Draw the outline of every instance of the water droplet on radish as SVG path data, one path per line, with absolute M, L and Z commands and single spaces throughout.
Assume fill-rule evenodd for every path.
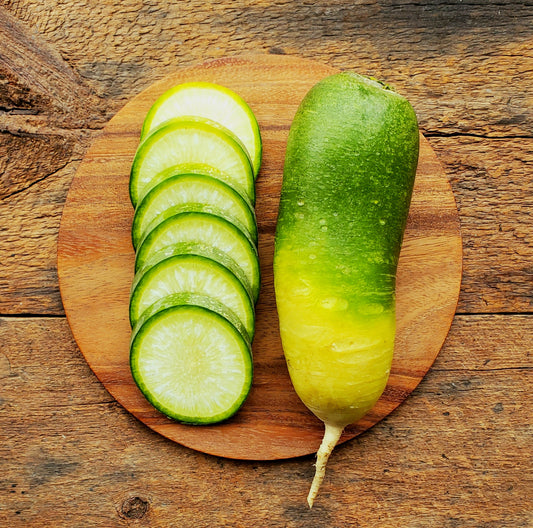
M 337 297 L 329 297 L 321 300 L 320 304 L 326 309 L 334 311 L 340 311 L 344 310 L 348 308 L 348 301 L 345 299 Z

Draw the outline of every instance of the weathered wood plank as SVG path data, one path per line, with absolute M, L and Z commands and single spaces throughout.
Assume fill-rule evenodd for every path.
M 0 480 L 0 523 L 5 526 L 112 527 L 128 524 L 143 526 L 207 526 L 338 527 L 351 526 L 372 527 L 517 528 L 531 526 L 533 501 L 528 466 L 532 443 L 529 427 L 529 397 L 531 386 L 529 347 L 533 339 L 532 316 L 458 316 L 437 362 L 424 381 L 400 408 L 365 434 L 338 448 L 332 457 L 320 499 L 311 511 L 304 503 L 312 472 L 312 457 L 272 463 L 231 461 L 202 454 L 169 442 L 147 429 L 113 401 L 91 372 L 73 342 L 65 319 L 0 318 L 0 377 L 2 381 L 0 408 L 0 459 L 3 465 Z
M 12 171 L 12 179 L 18 178 L 18 190 L 0 200 L 0 260 L 2 264 L 0 278 L 0 313 L 7 314 L 31 313 L 36 314 L 52 314 L 63 313 L 56 272 L 57 238 L 63 205 L 76 167 L 81 156 L 80 149 L 85 142 L 78 136 L 72 144 L 72 159 L 64 159 L 60 147 L 58 154 L 49 158 L 51 165 L 49 170 L 56 166 L 61 167 L 52 173 L 34 174 L 34 181 L 24 182 L 24 172 Z M 61 136 L 51 137 L 51 142 L 57 140 L 61 146 L 66 140 Z M 32 160 L 31 151 L 20 160 Z M 38 148 L 40 142 L 31 143 Z
M 0 129 L 0 199 L 8 199 L 62 169 L 75 159 L 81 159 L 86 141 L 87 133 L 63 131 L 51 129 L 48 133 L 42 130 L 29 130 L 26 126 L 26 130 L 17 129 L 8 131 Z
M 0 6 L 0 41 L 2 45 L 0 53 L 0 126 L 5 127 L 6 118 L 11 114 L 25 115 L 28 122 L 41 126 L 49 124 L 70 128 L 101 127 L 107 119 L 102 102 L 85 84 L 79 75 L 61 58 L 60 54 L 43 39 L 17 20 Z
M 508 135 L 531 135 L 532 124 L 530 76 L 533 69 L 533 5 L 528 2 L 487 2 L 478 0 L 425 2 L 407 2 L 363 0 L 353 3 L 337 0 L 315 2 L 222 0 L 214 7 L 208 2 L 193 0 L 171 4 L 157 0 L 141 2 L 137 0 L 95 0 L 74 4 L 57 0 L 7 0 L 6 6 L 15 16 L 44 37 L 100 97 L 104 98 L 113 113 L 142 89 L 179 67 L 222 56 L 253 52 L 295 54 L 343 69 L 352 68 L 381 78 L 394 85 L 414 103 L 424 132 L 469 133 L 497 136 Z
M 102 126 L 102 101 L 93 92 L 106 97 L 108 114 L 141 88 L 179 66 L 227 52 L 233 54 L 243 50 L 241 39 L 226 41 L 227 48 L 212 45 L 225 43 L 215 31 L 205 42 L 199 37 L 213 27 L 222 30 L 240 13 L 248 22 L 251 17 L 241 4 L 222 5 L 215 15 L 207 14 L 205 4 L 190 2 L 178 8 L 157 2 L 141 5 L 134 1 L 76 5 L 81 17 L 73 17 L 63 3 L 23 0 L 4 4 L 25 26 L 0 7 L 2 28 L 9 46 L 0 55 L 6 109 L 0 115 L 0 221 L 3 228 L 0 249 L 4 271 L 0 283 L 0 312 L 5 313 L 61 313 L 61 304 L 55 282 L 55 231 L 72 172 L 88 144 L 89 133 L 64 130 L 63 126 Z M 530 9 L 522 3 L 497 7 L 484 3 L 461 5 L 378 5 L 368 1 L 357 16 L 337 1 L 329 7 L 306 5 L 295 13 L 285 13 L 286 3 L 257 2 L 248 9 L 260 11 L 258 20 L 266 23 L 263 29 L 278 24 L 292 35 L 306 35 L 305 46 L 295 47 L 340 67 L 348 67 L 354 55 L 342 47 L 335 24 L 364 33 L 375 26 L 375 34 L 359 37 L 357 60 L 373 74 L 385 73 L 414 102 L 424 127 L 440 134 L 467 132 L 502 134 L 531 133 L 531 117 L 526 100 L 531 90 L 527 81 L 531 56 L 530 35 Z M 465 273 L 459 310 L 485 312 L 531 310 L 531 223 L 527 215 L 530 199 L 532 139 L 505 140 L 462 137 L 431 138 L 451 179 L 459 203 L 465 240 Z M 308 27 L 292 27 L 306 14 L 314 14 L 333 31 L 324 38 L 329 45 L 317 51 Z M 400 28 L 416 23 L 419 43 L 407 54 L 412 34 L 376 31 L 395 20 Z M 365 42 L 371 42 L 385 51 L 387 42 L 394 43 L 396 56 L 379 54 L 371 60 L 364 56 Z M 203 46 L 175 46 L 179 39 L 173 29 L 184 30 L 186 21 L 192 44 L 196 33 Z M 443 54 L 431 57 L 432 27 L 442 36 Z M 492 36 L 490 53 L 472 59 L 489 31 Z M 136 72 L 123 57 L 136 57 L 148 65 Z M 455 24 L 459 24 L 463 37 L 461 45 L 450 37 Z M 71 64 L 79 73 L 85 65 L 92 74 L 83 78 L 70 69 Z M 36 218 L 35 209 L 43 200 L 48 211 Z M 484 130 L 453 123 L 467 119 Z M 483 84 L 484 95 L 465 82 Z M 92 24 L 91 19 L 104 16 L 107 24 Z M 63 190 L 49 192 L 63 178 Z M 511 93 L 503 106 L 498 102 L 510 89 Z M 53 50 L 58 45 L 68 64 Z M 247 51 L 259 51 L 257 39 Z M 30 27 L 38 29 L 47 41 L 32 32 Z M 94 54 L 107 66 L 97 67 Z M 122 52 L 122 63 L 110 60 Z M 50 175 L 55 175 L 54 185 L 45 182 Z M 513 41 L 506 37 L 506 30 L 512 30 Z M 152 31 L 161 31 L 155 42 Z M 416 22 L 406 20 L 417 13 Z M 476 28 L 470 35 L 464 28 Z
M 533 311 L 533 139 L 496 139 L 489 141 L 481 138 L 469 137 L 441 138 L 433 137 L 430 141 L 444 165 L 449 176 L 456 199 L 460 216 L 464 255 L 463 282 L 458 311 L 465 312 Z
M 0 7 L 0 137 L 0 196 L 2 277 L 0 281 L 0 303 L 3 313 L 23 313 L 28 310 L 34 313 L 62 312 L 55 268 L 56 239 L 61 211 L 73 172 L 71 168 L 82 156 L 93 133 L 86 128 L 98 128 L 107 120 L 100 101 L 52 47 Z

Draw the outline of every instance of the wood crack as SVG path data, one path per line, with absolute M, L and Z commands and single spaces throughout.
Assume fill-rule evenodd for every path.
M 65 163 L 59 166 L 53 171 L 33 180 L 26 185 L 11 192 L 2 196 L 0 200 L 7 200 L 23 193 L 27 191 L 36 185 L 56 175 L 62 171 L 68 166 L 81 161 L 81 159 L 70 159 Z
M 14 136 L 23 137 L 38 137 L 49 134 L 55 135 L 70 134 L 74 132 L 88 133 L 99 131 L 103 129 L 108 122 L 98 122 L 93 125 L 91 123 L 79 124 L 75 123 L 71 126 L 67 123 L 56 124 L 47 116 L 37 112 L 24 112 L 26 111 L 15 112 L 5 111 L 0 108 L 0 132 L 8 133 Z
M 533 139 L 533 135 L 523 134 L 525 135 L 518 134 L 500 135 L 480 134 L 464 132 L 457 131 L 457 132 L 424 131 L 423 131 L 424 136 L 427 138 L 439 138 L 462 137 L 470 137 L 491 140 Z
M 14 107 L 0 106 L 0 114 L 17 115 L 38 115 L 40 111 L 33 109 L 18 107 Z
M 526 311 L 511 311 L 507 312 L 503 311 L 485 312 L 480 311 L 476 312 L 469 312 L 457 311 L 454 316 L 464 316 L 468 317 L 483 316 L 511 316 L 509 317 L 518 316 L 533 316 L 533 312 L 525 310 Z
M 441 368 L 437 366 L 432 366 L 430 371 L 437 372 L 453 373 L 452 372 L 464 373 L 497 372 L 513 371 L 516 372 L 526 372 L 533 371 L 533 367 L 527 366 L 518 366 L 502 367 L 486 368 L 482 367 L 478 368 L 469 367 L 459 368 Z M 459 388 L 456 390 L 471 390 L 471 388 Z
M 102 406 L 116 406 L 117 404 L 116 400 L 112 399 L 113 400 L 109 400 L 90 402 L 83 402 L 62 404 L 40 405 L 40 409 L 67 409 L 86 408 Z

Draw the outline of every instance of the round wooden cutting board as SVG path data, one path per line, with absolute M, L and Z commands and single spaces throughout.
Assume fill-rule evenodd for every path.
M 148 88 L 129 103 L 111 120 L 86 154 L 73 180 L 63 212 L 58 241 L 58 274 L 65 311 L 74 336 L 89 365 L 113 397 L 147 426 L 174 441 L 200 451 L 229 458 L 259 460 L 283 459 L 317 452 L 324 426 L 302 404 L 293 390 L 286 368 L 279 336 L 274 294 L 272 265 L 275 227 L 287 136 L 296 109 L 311 85 L 337 71 L 326 65 L 287 56 L 266 55 L 217 60 L 181 70 Z M 129 338 L 128 303 L 133 274 L 134 255 L 130 235 L 133 212 L 128 193 L 129 171 L 138 142 L 143 119 L 150 106 L 161 93 L 176 84 L 190 80 L 216 82 L 234 90 L 246 100 L 258 118 L 263 140 L 263 162 L 257 183 L 257 211 L 262 279 L 261 295 L 257 306 L 253 388 L 244 406 L 230 421 L 214 426 L 189 426 L 176 423 L 157 412 L 144 398 L 133 381 L 129 368 Z M 346 441 L 378 422 L 405 400 L 431 367 L 448 333 L 457 305 L 462 269 L 462 248 L 457 209 L 450 186 L 440 164 L 427 141 L 422 137 L 420 158 L 412 204 L 399 265 L 397 291 L 397 336 L 395 356 L 388 386 L 375 408 L 358 423 L 347 428 L 340 441 Z

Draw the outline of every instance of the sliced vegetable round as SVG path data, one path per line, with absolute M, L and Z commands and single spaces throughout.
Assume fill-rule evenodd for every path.
M 209 121 L 197 118 L 176 118 L 166 122 L 147 137 L 140 145 L 135 155 L 130 176 L 130 197 L 134 208 L 150 190 L 163 180 L 178 173 L 190 172 L 207 174 L 218 178 L 228 184 L 254 204 L 255 200 L 255 191 L 253 170 L 245 150 L 234 137 L 232 133 Z
M 168 258 L 156 264 L 142 273 L 137 275 L 134 281 L 130 298 L 130 321 L 133 328 L 145 310 L 164 297 L 174 294 L 191 293 L 207 296 L 226 306 L 230 310 L 239 318 L 247 332 L 250 343 L 254 333 L 254 309 L 252 300 L 243 285 L 233 273 L 216 261 L 197 255 L 177 255 Z
M 260 277 L 259 262 L 256 248 L 246 236 L 235 225 L 220 217 L 207 213 L 195 212 L 179 213 L 166 219 L 151 231 L 143 240 L 137 250 L 135 266 L 135 272 L 139 271 L 146 266 L 147 259 L 152 255 L 168 246 L 180 243 L 192 243 L 211 246 L 234 261 L 239 271 L 238 276 L 245 286 L 251 292 L 254 301 L 258 299 L 260 284 Z
M 246 290 L 252 300 L 253 294 L 242 269 L 230 255 L 210 245 L 199 242 L 181 242 L 167 246 L 160 250 L 149 254 L 148 258 L 144 261 L 144 265 L 138 270 L 137 275 L 141 275 L 156 264 L 170 257 L 178 255 L 196 255 L 208 258 L 221 264 L 234 274 Z
M 226 87 L 211 83 L 203 82 L 191 82 L 178 85 L 167 91 L 159 97 L 149 111 L 145 119 L 141 134 L 141 140 L 145 138 L 152 130 L 173 117 L 194 115 L 210 119 L 221 124 L 234 133 L 244 145 L 249 156 L 256 176 L 261 162 L 262 150 L 262 143 L 258 123 L 248 104 L 238 95 Z
M 249 335 L 238 316 L 224 304 L 208 296 L 186 292 L 173 294 L 163 297 L 146 309 L 136 323 L 132 333 L 132 337 L 136 333 L 141 326 L 151 317 L 157 313 L 174 306 L 185 305 L 193 305 L 203 307 L 220 315 L 229 321 L 239 332 L 250 346 Z
M 141 391 L 154 407 L 167 416 L 182 422 L 196 424 L 216 423 L 231 417 L 241 406 L 250 390 L 252 378 L 252 364 L 250 351 L 246 342 L 237 330 L 227 319 L 212 311 L 200 306 L 180 305 L 158 312 L 147 320 L 133 336 L 130 351 L 130 363 L 133 377 Z
M 138 205 L 134 215 L 132 227 L 132 242 L 136 249 L 141 239 L 164 220 L 169 217 L 180 212 L 191 211 L 205 212 L 221 216 L 231 222 L 248 235 L 255 244 L 257 243 L 257 227 L 254 211 L 246 200 L 231 187 L 218 179 L 207 175 L 189 174 L 180 174 L 169 177 L 154 187 L 143 199 Z

